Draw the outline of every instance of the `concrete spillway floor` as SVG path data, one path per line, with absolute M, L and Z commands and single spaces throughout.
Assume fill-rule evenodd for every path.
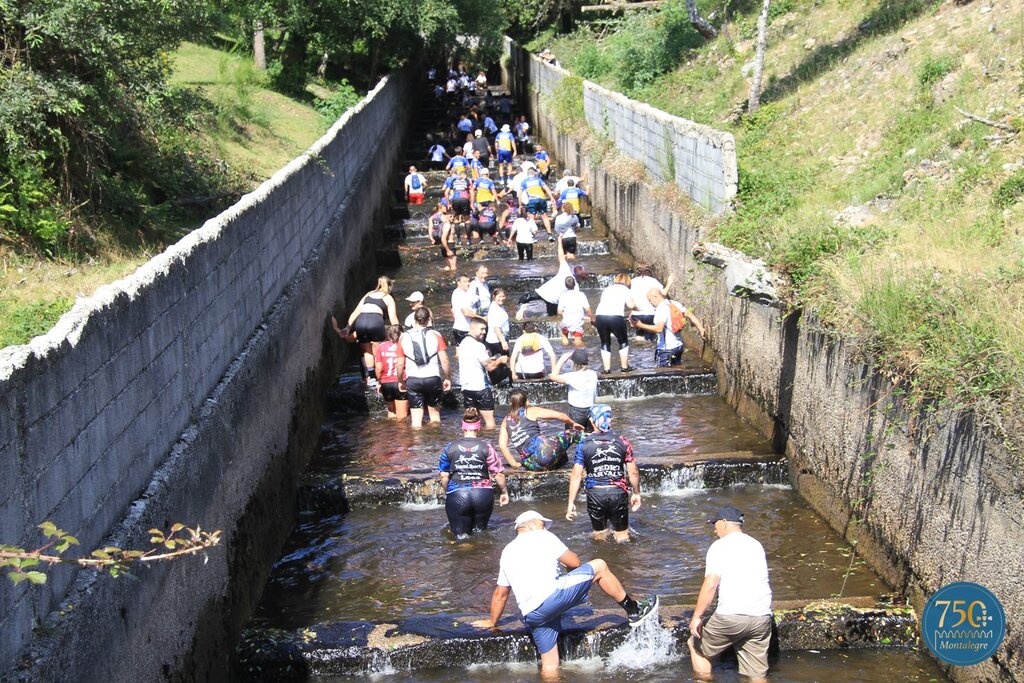
M 786 462 L 718 397 L 716 378 L 695 348 L 687 348 L 682 366 L 668 370 L 652 368 L 650 344 L 632 343 L 630 357 L 634 372 L 600 379 L 599 394 L 613 405 L 614 425 L 634 443 L 645 493 L 643 507 L 631 516 L 632 542 L 620 546 L 593 540 L 582 497 L 577 503 L 581 517 L 570 523 L 564 519 L 568 471 L 509 474 L 510 506 L 494 510 L 490 530 L 458 543 L 449 533 L 435 474 L 440 449 L 459 434 L 461 394 L 457 386 L 446 399 L 441 423 L 417 432 L 383 417 L 380 398 L 364 389 L 354 366 L 330 392 L 331 418 L 322 427 L 319 449 L 302 481 L 299 522 L 271 576 L 239 651 L 243 671 L 254 679 L 304 677 L 327 681 L 334 676 L 391 672 L 384 680 L 535 680 L 535 654 L 511 601 L 500 633 L 492 634 L 469 624 L 486 612 L 502 547 L 513 538 L 512 519 L 531 507 L 556 520 L 554 531 L 585 559 L 603 557 L 634 594 L 661 593 L 665 634 L 679 646 L 703 573 L 704 554 L 714 538 L 705 520 L 709 511 L 723 504 L 735 504 L 747 513 L 747 530 L 764 544 L 768 554 L 782 657 L 774 663 L 773 680 L 938 680 L 942 675 L 915 651 L 824 654 L 807 649 L 915 643 L 914 615 L 909 609 L 876 602 L 888 589 L 789 487 Z M 403 298 L 416 289 L 424 293 L 437 329 L 450 339 L 453 274 L 443 273 L 437 249 L 426 246 L 425 227 L 442 175 L 430 172 L 427 206 L 395 206 L 378 259 L 383 271 L 393 276 L 400 320 L 408 312 Z M 629 636 L 620 611 L 596 592 L 589 603 L 566 614 L 568 677 L 592 680 L 680 680 L 680 650 L 641 671 L 616 668 L 615 654 Z M 504 246 L 460 246 L 458 273 L 471 274 L 479 263 L 489 266 L 489 285 L 509 290 L 508 311 L 514 315 L 517 299 L 556 273 L 553 245 L 540 241 L 533 262 L 518 262 Z M 592 277 L 580 283 L 595 308 L 602 288 L 632 263 L 628 255 L 611 253 L 601 225 L 580 231 L 580 263 Z M 521 382 L 534 403 L 565 410 L 566 388 L 549 381 Z M 558 318 L 536 319 L 541 334 L 557 337 Z M 506 414 L 509 387 L 497 387 L 498 421 Z M 600 369 L 593 330 L 587 341 L 593 368 Z M 512 340 L 521 333 L 522 324 L 512 321 Z M 840 594 L 845 605 L 820 602 Z M 494 431 L 481 436 L 497 441 Z

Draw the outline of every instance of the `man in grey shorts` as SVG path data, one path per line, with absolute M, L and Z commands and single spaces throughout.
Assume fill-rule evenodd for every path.
M 771 598 L 766 558 L 763 548 L 759 542 L 742 531 L 744 515 L 732 505 L 719 509 L 709 523 L 713 525 L 718 538 L 707 551 L 705 577 L 690 626 L 691 636 L 688 642 L 695 677 L 708 679 L 712 671 L 712 659 L 731 646 L 735 646 L 740 672 L 755 682 L 766 681 L 768 668 L 767 655 L 772 629 Z M 704 622 L 703 617 L 718 592 L 718 607 L 712 616 Z

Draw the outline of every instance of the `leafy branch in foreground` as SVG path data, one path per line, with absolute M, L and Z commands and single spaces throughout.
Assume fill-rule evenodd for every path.
M 81 545 L 78 539 L 57 527 L 54 523 L 47 521 L 37 526 L 48 542 L 33 551 L 14 546 L 0 545 L 0 569 L 7 567 L 7 576 L 15 585 L 25 581 L 35 584 L 44 584 L 47 579 L 46 572 L 34 568 L 44 565 L 71 564 L 107 572 L 112 576 L 131 575 L 127 568 L 133 564 L 172 560 L 178 557 L 203 552 L 219 544 L 222 531 L 205 532 L 200 527 L 190 528 L 181 523 L 174 523 L 167 534 L 158 529 L 149 529 L 150 541 L 154 547 L 148 550 L 131 550 L 113 546 L 106 546 L 92 551 L 88 556 L 67 557 L 63 554 L 74 545 Z

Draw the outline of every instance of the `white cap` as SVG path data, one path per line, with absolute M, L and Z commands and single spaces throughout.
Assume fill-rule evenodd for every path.
M 528 510 L 517 517 L 513 527 L 517 529 L 528 522 L 535 520 L 542 520 L 545 524 L 545 528 L 551 528 L 552 520 L 544 517 L 539 513 L 533 510 Z
M 504 132 L 508 132 L 510 131 L 510 127 L 508 124 L 504 124 L 503 126 L 502 124 L 501 131 Z
M 482 136 L 482 132 L 480 129 L 476 129 L 474 132 L 475 137 L 480 137 Z
M 420 302 L 424 301 L 424 296 L 422 292 L 418 291 L 413 292 L 405 299 L 410 302 Z
M 527 160 L 528 161 L 523 161 L 521 165 L 523 169 L 537 169 L 536 165 L 532 162 Z
M 489 175 L 489 168 L 485 167 L 482 167 L 479 172 L 483 175 Z

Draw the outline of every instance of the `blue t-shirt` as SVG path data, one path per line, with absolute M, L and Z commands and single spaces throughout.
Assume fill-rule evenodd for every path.
M 513 147 L 514 137 L 511 132 L 502 131 L 497 134 L 495 143 L 496 147 L 499 151 L 512 151 Z
M 473 121 L 467 118 L 459 121 L 457 125 L 458 129 L 463 132 L 468 133 L 472 132 L 474 126 Z
M 468 161 L 466 157 L 457 154 L 451 158 L 448 164 L 447 168 L 457 171 L 461 169 L 465 169 L 468 165 Z
M 490 134 L 492 134 L 499 130 L 497 126 L 492 117 L 486 116 L 483 122 L 483 125 L 486 131 Z

